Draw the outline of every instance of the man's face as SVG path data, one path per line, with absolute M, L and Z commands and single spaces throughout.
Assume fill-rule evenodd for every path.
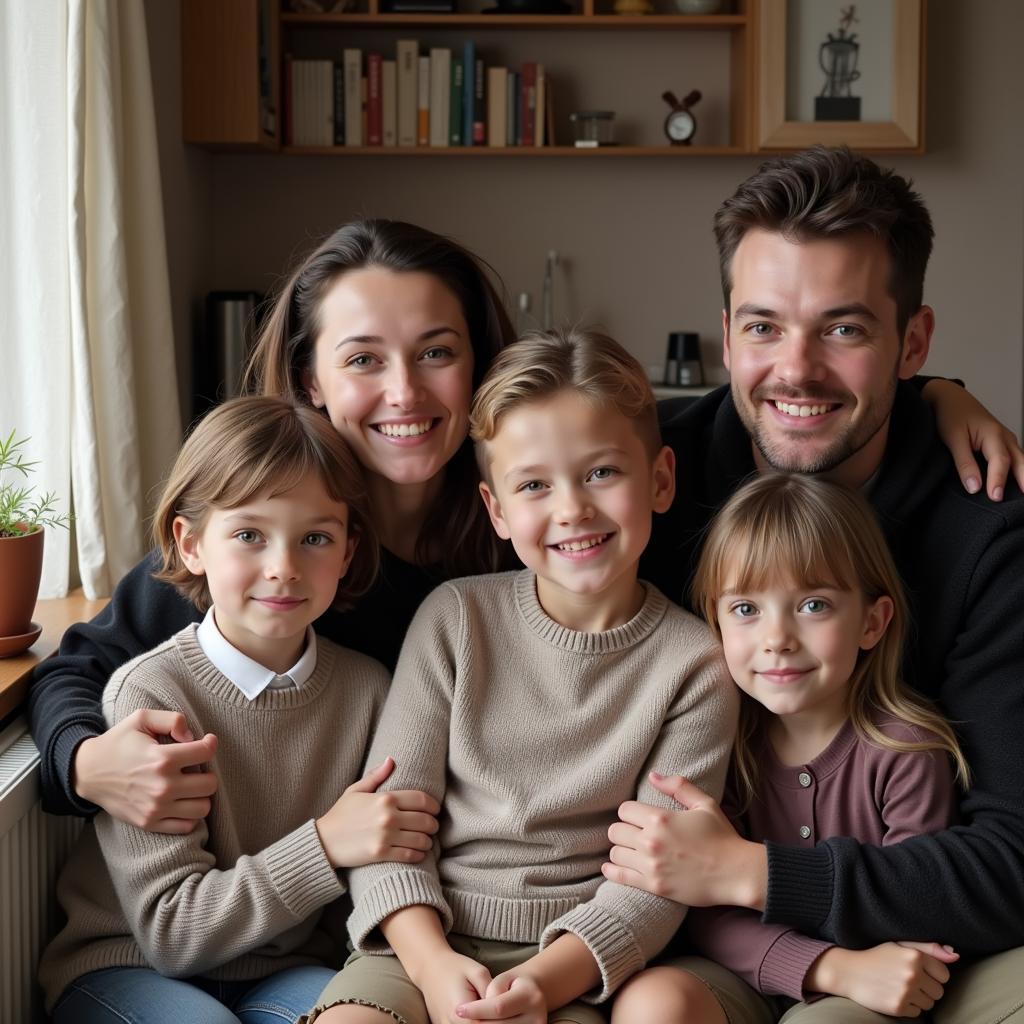
M 743 237 L 733 257 L 730 310 L 724 315 L 724 361 L 731 374 L 732 396 L 763 467 L 810 473 L 827 472 L 850 485 L 860 485 L 878 469 L 885 447 L 888 421 L 898 379 L 913 377 L 926 358 L 933 322 L 931 310 L 925 306 L 912 317 L 901 340 L 897 327 L 897 303 L 888 290 L 890 258 L 883 240 L 866 233 L 797 243 L 778 233 L 754 228 Z

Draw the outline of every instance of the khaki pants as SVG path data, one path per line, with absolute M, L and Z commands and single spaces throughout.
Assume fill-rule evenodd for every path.
M 388 1014 L 401 1024 L 430 1024 L 423 997 L 394 956 L 367 956 L 354 952 L 348 959 L 342 971 L 331 980 L 320 996 L 317 1005 L 299 1024 L 311 1024 L 320 1013 L 332 1006 L 349 1003 L 369 1006 Z M 518 944 L 478 939 L 451 933 L 447 940 L 455 951 L 484 965 L 494 977 L 522 963 L 538 952 L 537 944 Z M 605 1024 L 606 1018 L 602 1011 L 594 1006 L 575 1001 L 548 1015 L 549 1024 Z
M 667 959 L 665 963 L 694 974 L 711 989 L 731 1024 L 842 1024 L 891 1024 L 894 1018 L 867 1009 L 852 1001 L 837 997 L 828 997 L 809 1003 L 798 1003 L 781 1012 L 782 1001 L 760 995 L 740 978 L 718 964 L 699 957 L 684 956 Z M 1024 1024 L 1024 946 L 1000 954 L 996 954 L 963 968 L 954 967 L 943 997 L 931 1012 L 921 1019 L 941 1024 Z

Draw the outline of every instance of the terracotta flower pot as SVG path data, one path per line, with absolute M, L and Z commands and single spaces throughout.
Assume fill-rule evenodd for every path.
M 44 533 L 41 528 L 33 532 L 14 537 L 0 537 L 0 638 L 19 636 L 29 632 L 40 583 L 43 557 Z

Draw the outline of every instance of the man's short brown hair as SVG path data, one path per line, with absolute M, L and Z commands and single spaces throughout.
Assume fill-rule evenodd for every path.
M 891 259 L 889 292 L 897 304 L 897 325 L 901 337 L 909 320 L 922 306 L 925 275 L 934 233 L 928 209 L 907 179 L 844 147 L 817 147 L 764 162 L 715 213 L 714 229 L 719 252 L 724 308 L 729 312 L 732 286 L 731 265 L 737 247 L 747 231 L 756 228 L 779 233 L 797 243 L 864 232 L 884 240 Z

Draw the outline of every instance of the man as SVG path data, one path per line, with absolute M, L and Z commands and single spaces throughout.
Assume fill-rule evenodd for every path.
M 812 846 L 749 843 L 739 838 L 713 802 L 679 779 L 671 792 L 688 810 L 668 814 L 628 803 L 610 834 L 615 845 L 606 875 L 695 905 L 732 904 L 763 911 L 765 918 L 855 949 L 901 938 L 950 943 L 967 959 L 1024 945 L 1024 509 L 1024 499 L 1011 478 L 1003 503 L 964 493 L 949 453 L 939 441 L 929 410 L 909 380 L 926 361 L 934 324 L 933 310 L 921 302 L 933 231 L 926 207 L 903 178 L 845 150 L 817 148 L 767 163 L 723 204 L 715 218 L 724 293 L 724 360 L 732 381 L 684 413 L 663 410 L 664 439 L 677 451 L 677 503 L 660 520 L 640 573 L 678 599 L 699 555 L 701 532 L 717 508 L 750 474 L 768 469 L 820 473 L 865 491 L 879 516 L 909 594 L 915 627 L 904 661 L 907 681 L 938 704 L 957 729 L 973 774 L 959 826 L 882 849 L 834 838 Z M 977 966 L 1000 965 L 1007 1002 L 1024 969 L 1024 951 L 1016 950 Z M 961 1020 L 1003 1020 L 1021 1004 L 1018 994 L 1005 1015 L 962 1015 Z

